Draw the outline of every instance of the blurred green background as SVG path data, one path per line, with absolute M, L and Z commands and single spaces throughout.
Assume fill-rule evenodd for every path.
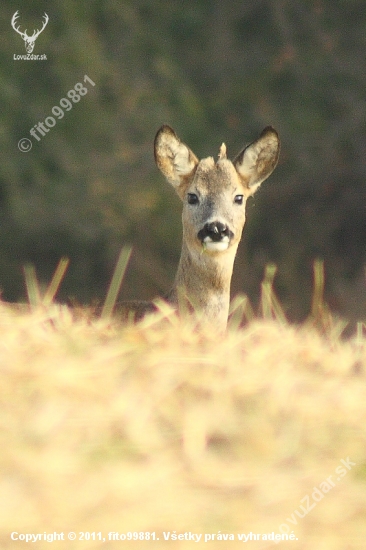
M 162 123 L 170 124 L 199 157 L 217 155 L 220 142 L 226 141 L 229 157 L 255 138 L 268 123 L 277 129 L 283 142 L 279 167 L 247 206 L 247 224 L 236 262 L 232 292 L 246 292 L 255 305 L 266 262 L 278 264 L 276 288 L 284 307 L 291 319 L 301 319 L 310 309 L 313 258 L 325 259 L 327 300 L 332 309 L 350 318 L 364 318 L 366 309 L 365 274 L 366 206 L 366 9 L 362 0 L 191 0 L 78 0 L 20 2 L 4 0 L 1 7 L 0 62 L 1 125 L 0 200 L 0 285 L 4 300 L 18 300 L 25 297 L 22 265 L 33 262 L 40 280 L 46 285 L 61 256 L 69 256 L 71 263 L 58 299 L 88 303 L 104 297 L 121 245 L 131 243 L 135 247 L 120 298 L 150 298 L 168 291 L 173 279 L 181 247 L 181 204 L 154 164 L 152 140 Z M 39 142 L 30 136 L 29 130 L 52 114 L 52 110 L 86 74 L 96 85 L 86 84 L 88 91 Z M 50 21 L 35 43 L 34 54 L 47 54 L 47 61 L 14 61 L 14 55 L 26 54 L 23 40 L 11 27 L 12 16 L 18 9 L 20 30 L 40 28 L 45 11 Z M 34 145 L 29 153 L 18 151 L 18 141 L 27 136 Z

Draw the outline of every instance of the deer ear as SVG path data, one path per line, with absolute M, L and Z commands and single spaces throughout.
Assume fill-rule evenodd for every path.
M 237 172 L 244 184 L 253 195 L 263 181 L 268 178 L 275 168 L 278 162 L 280 147 L 280 142 L 278 134 L 272 127 L 268 126 L 263 131 L 258 139 L 242 150 L 233 162 Z
M 178 138 L 173 129 L 164 124 L 159 130 L 156 135 L 154 143 L 154 152 L 156 164 L 168 181 L 175 189 L 180 196 L 182 195 L 182 188 L 186 186 L 193 175 L 199 162 L 197 158 L 191 150 Z

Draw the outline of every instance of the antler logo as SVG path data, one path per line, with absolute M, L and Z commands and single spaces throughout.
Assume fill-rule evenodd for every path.
M 20 26 L 16 27 L 18 15 L 18 11 L 16 11 L 12 18 L 11 24 L 13 28 L 16 32 L 20 34 L 25 43 L 25 46 L 27 53 L 32 53 L 34 48 L 35 42 L 39 35 L 43 31 L 47 24 L 49 20 L 49 16 L 45 13 L 43 17 L 44 19 L 42 28 L 39 30 L 34 30 L 33 35 L 28 37 L 27 33 L 27 29 L 23 32 L 20 31 Z

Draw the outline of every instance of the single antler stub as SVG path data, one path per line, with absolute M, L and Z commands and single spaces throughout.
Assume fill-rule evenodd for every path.
M 222 143 L 221 148 L 220 146 L 219 154 L 218 156 L 219 160 L 226 159 L 227 157 L 226 147 L 225 143 Z

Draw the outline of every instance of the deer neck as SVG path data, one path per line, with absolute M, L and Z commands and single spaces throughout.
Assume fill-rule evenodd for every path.
M 220 331 L 225 330 L 229 311 L 231 278 L 237 246 L 232 246 L 227 251 L 216 253 L 205 251 L 190 250 L 183 240 L 181 256 L 173 287 L 168 296 L 168 301 L 176 305 L 181 312 L 193 308 L 211 326 L 215 327 Z

